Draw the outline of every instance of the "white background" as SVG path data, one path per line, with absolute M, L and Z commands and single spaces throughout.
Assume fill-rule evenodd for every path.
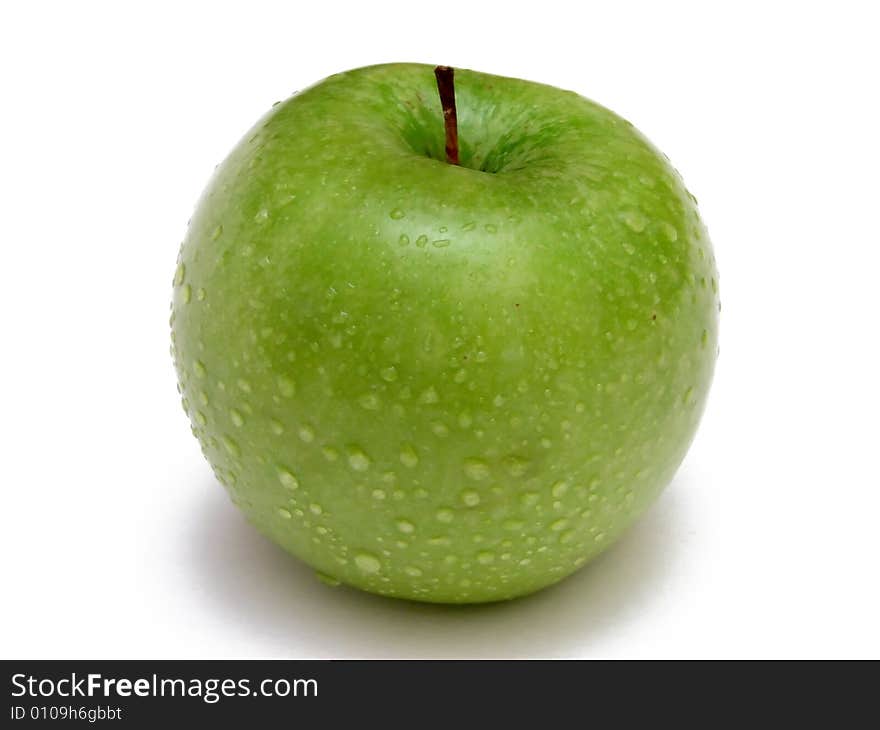
M 877 27 L 868 3 L 715 3 L 437 2 L 250 2 L 244 3 L 6 3 L 0 11 L 0 311 L 2 315 L 2 482 L 0 652 L 4 657 L 880 657 L 880 477 L 878 471 L 880 391 L 880 164 Z M 644 520 L 604 557 L 554 589 L 505 605 L 457 609 L 410 604 L 322 586 L 306 568 L 260 538 L 235 511 L 204 462 L 179 404 L 168 348 L 168 307 L 176 253 L 194 204 L 215 165 L 271 103 L 342 69 L 398 59 L 442 63 L 542 81 L 586 94 L 631 120 L 668 154 L 698 197 L 715 246 L 722 280 L 721 358 L 703 425 L 679 474 Z

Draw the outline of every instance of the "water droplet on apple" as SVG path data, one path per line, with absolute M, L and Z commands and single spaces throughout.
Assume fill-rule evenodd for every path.
M 223 228 L 222 224 L 216 226 L 211 235 L 211 240 L 215 241 L 221 236 L 223 232 Z
M 367 393 L 359 397 L 358 402 L 363 409 L 374 411 L 380 408 L 381 403 L 378 395 L 374 393 Z
M 419 577 L 423 575 L 422 570 L 414 566 L 406 566 L 403 571 L 408 575 L 412 577 Z
M 399 237 L 398 241 L 400 246 L 405 246 L 409 245 L 410 241 L 409 236 L 405 234 L 401 234 Z
M 281 395 L 286 398 L 292 397 L 295 393 L 295 384 L 293 380 L 285 376 L 278 377 L 278 388 Z
M 239 411 L 235 409 L 231 409 L 229 413 L 230 418 L 233 424 L 237 427 L 241 427 L 244 423 L 244 419 L 242 415 Z
M 360 448 L 356 446 L 348 447 L 348 463 L 353 470 L 361 472 L 367 471 L 370 467 L 371 461 L 367 454 Z
M 532 492 L 528 492 L 520 495 L 520 503 L 525 507 L 531 507 L 537 504 L 539 500 L 539 494 Z
M 381 562 L 375 555 L 366 552 L 362 552 L 355 555 L 354 562 L 358 569 L 367 574 L 374 574 L 379 572 L 381 568 Z
M 299 487 L 299 481 L 288 469 L 278 469 L 278 479 L 282 486 L 287 489 L 294 490 Z
M 678 235 L 676 228 L 667 222 L 661 222 L 661 230 L 668 241 L 673 242 L 677 241 Z
M 301 441 L 305 443 L 311 443 L 315 437 L 315 433 L 313 428 L 307 424 L 304 424 L 299 427 L 298 431 L 298 435 Z
M 200 378 L 204 378 L 206 374 L 206 369 L 204 365 L 200 360 L 195 360 L 193 366 L 193 370 L 196 377 Z
M 419 464 L 419 458 L 413 446 L 407 444 L 402 447 L 399 455 L 400 461 L 403 465 L 409 468 L 413 468 Z
M 393 382 L 397 379 L 398 375 L 397 370 L 395 366 L 391 365 L 391 366 L 385 368 L 380 371 L 380 376 L 384 381 L 389 382 Z
M 439 401 L 439 397 L 437 392 L 435 388 L 431 386 L 421 393 L 418 400 L 420 404 L 435 404 Z
M 551 493 L 553 497 L 560 498 L 568 491 L 569 487 L 569 483 L 565 480 L 559 480 L 552 485 L 551 489 Z
M 479 493 L 474 490 L 463 490 L 460 496 L 463 503 L 468 506 L 471 507 L 477 506 L 481 500 Z
M 451 242 L 449 239 L 442 239 L 438 240 L 434 240 L 432 245 L 437 248 L 444 248 L 449 246 Z
M 509 475 L 515 477 L 520 477 L 524 475 L 528 469 L 529 463 L 527 459 L 513 455 L 510 455 L 504 461 L 504 466 Z
M 226 450 L 231 456 L 236 457 L 240 457 L 240 448 L 234 440 L 227 436 L 222 436 L 221 440 Z
M 183 283 L 185 278 L 186 270 L 185 264 L 181 262 L 178 265 L 176 269 L 173 284 L 174 287 L 178 287 Z
M 318 503 L 311 503 L 309 506 L 309 510 L 313 515 L 319 516 L 323 514 L 323 507 Z
M 495 554 L 490 551 L 481 551 L 477 553 L 477 561 L 482 565 L 488 565 L 494 562 L 495 558 Z
M 454 517 L 454 510 L 447 508 L 440 508 L 435 514 L 435 518 L 440 522 L 445 523 L 449 523 L 453 521 Z
M 315 571 L 315 575 L 318 580 L 326 585 L 332 587 L 336 587 L 342 584 L 340 580 L 330 575 L 320 571 Z
M 550 530 L 557 532 L 561 531 L 567 527 L 568 523 L 567 519 L 563 518 L 555 521 L 550 525 Z
M 333 462 L 337 460 L 339 455 L 337 450 L 331 446 L 324 446 L 322 449 L 322 453 L 324 457 L 327 461 Z
M 421 235 L 416 239 L 416 245 L 419 247 L 423 247 L 428 243 L 428 239 L 427 235 Z
M 205 415 L 202 411 L 197 411 L 195 415 L 195 419 L 197 423 L 201 426 L 205 426 L 207 423 L 207 419 Z
M 384 500 L 387 496 L 385 490 L 376 488 L 371 493 L 371 497 L 376 500 L 380 501 Z
M 639 233 L 643 232 L 647 226 L 648 220 L 640 211 L 630 210 L 632 211 L 626 211 L 621 214 L 621 218 L 626 225 L 632 230 Z
M 206 291 L 205 289 L 201 287 L 197 289 L 196 294 L 196 299 L 199 301 L 204 301 L 206 297 Z
M 401 532 L 405 534 L 412 534 L 415 530 L 415 525 L 408 520 L 404 519 L 400 519 L 396 521 L 397 529 Z
M 258 224 L 263 224 L 268 220 L 269 216 L 269 212 L 266 208 L 262 208 L 254 215 L 254 221 Z
M 487 479 L 490 475 L 490 469 L 487 463 L 479 459 L 473 458 L 469 458 L 464 461 L 463 469 L 466 476 L 471 479 L 477 481 L 481 481 Z
M 405 217 L 405 212 L 399 208 L 394 208 L 390 213 L 390 217 L 395 220 L 399 220 Z
M 292 515 L 290 511 L 283 507 L 279 507 L 276 511 L 279 516 L 283 519 L 288 520 L 292 519 Z
M 494 234 L 498 231 L 497 226 L 493 224 L 485 224 L 484 229 L 487 233 Z

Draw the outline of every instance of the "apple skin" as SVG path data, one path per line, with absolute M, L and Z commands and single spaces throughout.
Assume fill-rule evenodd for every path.
M 433 602 L 486 602 L 529 594 L 567 576 L 613 543 L 669 483 L 692 439 L 709 390 L 717 348 L 717 277 L 712 249 L 694 200 L 667 159 L 624 119 L 575 93 L 535 83 L 461 70 L 455 71 L 462 166 L 444 162 L 443 120 L 431 66 L 391 63 L 337 74 L 273 107 L 221 163 L 197 207 L 179 256 L 172 310 L 172 348 L 185 410 L 208 461 L 236 504 L 262 533 L 329 579 L 384 595 Z

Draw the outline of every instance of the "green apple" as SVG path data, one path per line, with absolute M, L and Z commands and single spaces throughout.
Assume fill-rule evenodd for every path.
M 581 96 L 549 86 L 462 70 L 455 78 L 460 165 L 446 162 L 443 111 L 431 66 L 391 63 L 337 74 L 273 107 L 220 165 L 197 207 L 179 256 L 172 309 L 172 348 L 185 409 L 208 461 L 234 501 L 261 532 L 328 578 L 376 593 L 431 602 L 485 602 L 528 594 L 562 579 L 608 547 L 640 515 L 670 480 L 691 442 L 709 389 L 717 348 L 717 279 L 712 248 L 692 197 L 669 162 L 630 123 Z

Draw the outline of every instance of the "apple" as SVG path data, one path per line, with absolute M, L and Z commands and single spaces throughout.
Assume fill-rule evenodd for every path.
M 455 72 L 417 64 L 390 64 L 341 72 L 273 107 L 219 165 L 192 218 L 178 261 L 171 316 L 172 350 L 184 404 L 202 451 L 234 502 L 263 534 L 316 569 L 326 579 L 385 595 L 431 602 L 484 602 L 526 595 L 567 577 L 614 542 L 667 485 L 687 451 L 705 403 L 716 356 L 718 293 L 713 252 L 694 200 L 667 159 L 626 120 L 575 93 L 532 82 L 462 70 Z

